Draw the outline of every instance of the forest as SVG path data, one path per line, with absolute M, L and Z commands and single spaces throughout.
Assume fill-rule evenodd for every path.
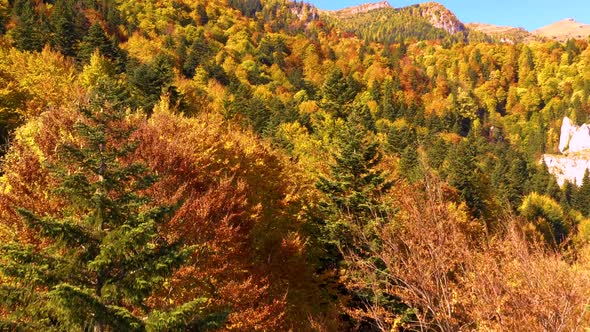
M 541 159 L 544 153 L 558 153 L 561 120 L 566 116 L 578 125 L 590 121 L 590 40 L 508 42 L 466 29 L 453 34 L 433 25 L 419 13 L 421 7 L 371 12 L 342 20 L 299 0 L 0 0 L 0 129 L 2 161 L 0 165 L 0 331 L 583 331 L 590 327 L 590 172 L 581 183 L 559 184 Z

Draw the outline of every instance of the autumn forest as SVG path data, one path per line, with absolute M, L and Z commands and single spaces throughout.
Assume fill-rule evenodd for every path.
M 590 173 L 581 182 L 559 184 L 542 159 L 543 154 L 557 154 L 563 117 L 579 125 L 590 121 L 590 39 L 567 40 L 489 35 L 465 26 L 437 3 L 343 15 L 326 12 L 298 0 L 0 0 L 0 331 L 583 331 L 590 326 Z M 449 21 L 442 27 L 432 22 L 433 17 Z

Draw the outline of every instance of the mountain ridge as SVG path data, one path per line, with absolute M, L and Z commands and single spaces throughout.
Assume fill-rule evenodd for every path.
M 565 41 L 569 39 L 581 39 L 586 38 L 590 36 L 590 24 L 581 23 L 572 18 L 566 18 L 535 30 L 531 32 L 533 34 L 560 41 Z
M 437 2 L 423 2 L 403 7 L 394 7 L 387 1 L 381 1 L 379 2 L 368 2 L 360 5 L 347 7 L 339 10 L 320 10 L 320 12 L 334 16 L 341 19 L 345 19 L 364 14 L 373 11 L 388 9 L 393 9 L 397 11 L 405 10 L 410 11 L 412 15 L 416 15 L 425 19 L 436 28 L 440 28 L 451 34 L 472 30 L 480 32 L 500 42 L 513 43 L 537 41 L 546 38 L 563 42 L 569 39 L 582 39 L 590 37 L 590 24 L 578 22 L 571 18 L 560 20 L 543 27 L 530 31 L 521 27 L 505 26 L 496 25 L 483 22 L 473 22 L 465 23 L 458 18 L 455 13 L 443 5 Z

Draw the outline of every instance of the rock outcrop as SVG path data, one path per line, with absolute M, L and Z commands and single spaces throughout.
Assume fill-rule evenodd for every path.
M 434 27 L 443 29 L 452 34 L 453 34 L 467 30 L 466 29 L 465 25 L 456 17 L 454 13 L 441 4 L 436 2 L 428 2 L 417 5 L 420 8 L 421 16 L 429 21 Z
M 577 127 L 569 118 L 565 117 L 562 123 L 559 147 L 560 155 L 555 155 L 547 154 L 543 156 L 543 160 L 547 166 L 550 172 L 556 176 L 558 184 L 561 185 L 567 180 L 578 185 L 582 185 L 582 180 L 586 169 L 590 169 L 590 125 L 586 124 Z
M 559 148 L 559 151 L 565 154 L 575 153 L 586 150 L 590 149 L 590 127 L 587 123 L 579 127 L 573 124 L 569 118 L 565 117 L 562 124 Z
M 552 155 L 544 155 L 543 159 L 549 170 L 556 178 L 558 183 L 560 186 L 564 184 L 565 180 L 578 185 L 578 186 L 582 184 L 582 180 L 586 169 L 590 169 L 590 158 L 583 156 L 574 156 Z

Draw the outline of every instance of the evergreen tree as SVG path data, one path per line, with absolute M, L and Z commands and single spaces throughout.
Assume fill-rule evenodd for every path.
M 52 46 L 65 55 L 74 57 L 76 54 L 76 50 L 77 44 L 82 35 L 81 30 L 83 27 L 83 22 L 80 21 L 85 17 L 82 13 L 77 10 L 77 4 L 72 0 L 56 0 L 53 12 L 51 16 L 51 23 L 53 30 L 53 35 L 51 41 Z
M 536 192 L 543 195 L 546 195 L 557 201 L 560 199 L 561 194 L 560 189 L 554 176 L 550 173 L 548 168 L 545 162 L 543 161 L 540 167 L 536 167 L 536 171 L 533 175 L 531 181 L 531 191 Z
M 586 216 L 590 216 L 590 170 L 586 169 L 581 185 L 577 191 L 574 202 L 573 207 L 579 211 Z
M 183 64 L 183 72 L 185 76 L 191 78 L 194 76 L 196 68 L 200 65 L 204 64 L 208 61 L 211 54 L 211 51 L 203 33 L 201 31 L 194 41 L 190 46 L 188 50 L 186 58 Z
M 421 172 L 421 168 L 419 162 L 419 157 L 417 149 L 413 146 L 408 146 L 402 151 L 399 163 L 399 171 L 401 175 L 411 182 L 418 181 L 422 176 Z
M 366 129 L 357 123 L 348 123 L 339 140 L 338 153 L 334 156 L 335 164 L 331 166 L 331 177 L 320 177 L 317 186 L 327 197 L 322 206 L 326 219 L 324 227 L 325 238 L 329 244 L 344 250 L 354 249 L 350 231 L 351 226 L 366 228 L 374 220 L 384 218 L 387 213 L 387 209 L 381 202 L 381 195 L 386 192 L 392 187 L 392 183 L 387 181 L 383 172 L 376 168 L 381 159 L 377 142 L 368 141 Z
M 158 55 L 151 64 L 140 64 L 130 71 L 128 78 L 134 104 L 149 114 L 152 112 L 153 108 L 160 98 L 161 94 L 168 94 L 171 102 L 174 106 L 179 100 L 179 95 L 172 83 L 174 76 L 172 64 L 169 58 L 163 55 Z
M 473 141 L 469 139 L 460 143 L 454 148 L 452 148 L 448 156 L 448 164 L 446 170 L 448 182 L 459 191 L 460 197 L 467 205 L 475 217 L 485 217 L 489 212 L 486 205 L 487 191 L 483 184 L 482 177 L 483 175 L 478 167 L 477 160 L 478 151 Z
M 338 117 L 345 118 L 349 115 L 352 108 L 352 103 L 360 89 L 359 83 L 351 77 L 345 77 L 342 71 L 338 68 L 335 68 L 328 76 L 322 88 L 322 93 L 323 97 L 320 103 L 320 106 Z
M 113 108 L 96 97 L 90 107 L 81 108 L 83 119 L 76 124 L 72 140 L 58 147 L 58 159 L 47 166 L 58 185 L 54 192 L 56 199 L 63 201 L 63 208 L 58 214 L 40 215 L 22 208 L 17 209 L 23 220 L 23 225 L 35 240 L 28 243 L 12 242 L 1 246 L 0 276 L 6 280 L 14 280 L 0 290 L 4 310 L 9 310 L 2 329 L 86 331 L 155 331 L 196 329 L 198 324 L 206 323 L 208 318 L 198 317 L 207 299 L 196 299 L 165 312 L 152 309 L 146 304 L 146 299 L 171 273 L 185 262 L 194 248 L 185 246 L 182 242 L 170 240 L 160 234 L 175 208 L 171 206 L 158 206 L 142 193 L 157 181 L 144 164 L 124 162 L 139 143 L 129 139 L 133 131 L 125 121 L 125 110 Z
M 43 39 L 38 29 L 39 23 L 39 18 L 30 0 L 19 0 L 15 2 L 13 10 L 16 17 L 16 25 L 12 32 L 12 34 L 16 48 L 27 51 L 40 51 L 43 47 Z
M 574 201 L 577 196 L 577 188 L 570 181 L 566 180 L 563 185 L 561 192 L 560 202 L 559 200 L 560 205 L 566 208 L 572 208 L 574 204 Z
M 96 23 L 91 26 L 88 32 L 81 41 L 77 55 L 79 60 L 84 63 L 88 63 L 95 50 L 98 49 L 101 55 L 112 61 L 120 66 L 122 65 L 124 61 L 122 51 L 119 49 L 114 40 L 108 38 L 99 23 Z

